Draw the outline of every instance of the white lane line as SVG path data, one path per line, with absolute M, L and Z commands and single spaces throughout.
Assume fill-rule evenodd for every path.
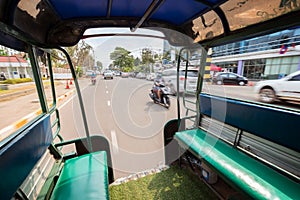
M 69 99 L 64 103 L 57 108 L 59 110 L 62 108 L 72 100 L 73 100 L 74 96 L 72 95 L 70 99 Z
M 113 149 L 112 149 L 115 154 L 119 153 L 119 149 L 118 145 L 117 138 L 115 130 L 111 130 L 111 134 L 112 144 Z
M 111 105 L 110 101 L 107 101 L 107 105 L 110 106 Z
M 108 94 L 108 91 L 106 91 L 106 94 Z

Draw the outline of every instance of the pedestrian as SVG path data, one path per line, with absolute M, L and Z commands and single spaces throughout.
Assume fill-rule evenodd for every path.
M 0 76 L 0 80 L 4 80 L 2 81 L 6 80 L 6 78 L 4 72 L 1 72 Z

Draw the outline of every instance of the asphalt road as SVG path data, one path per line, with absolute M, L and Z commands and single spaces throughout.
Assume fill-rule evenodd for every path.
M 176 97 L 171 97 L 171 108 L 167 109 L 157 104 L 153 103 L 148 95 L 152 86 L 152 82 L 144 80 L 129 78 L 121 78 L 117 77 L 112 80 L 104 80 L 102 76 L 98 77 L 96 85 L 91 85 L 89 79 L 80 80 L 80 87 L 82 92 L 85 110 L 87 118 L 89 131 L 91 135 L 104 135 L 110 142 L 113 155 L 113 165 L 115 178 L 123 177 L 127 175 L 145 170 L 164 164 L 163 139 L 163 128 L 166 122 L 177 117 Z M 81 137 L 85 137 L 85 131 L 82 120 L 81 111 L 79 107 L 77 95 L 73 95 L 66 98 L 57 105 L 60 112 L 61 128 L 61 132 L 65 140 Z M 33 93 L 4 102 L 0 102 L 0 108 L 2 113 L 0 123 L 2 127 L 19 119 L 40 107 L 37 98 L 37 94 Z M 253 101 L 256 101 L 256 96 L 253 92 L 253 87 L 249 86 L 224 86 L 204 84 L 204 92 L 222 96 L 231 97 Z M 58 97 L 71 90 L 65 89 L 64 83 L 58 86 Z M 181 116 L 185 116 L 185 111 L 181 103 Z M 189 96 L 185 98 L 191 101 L 195 101 L 195 97 Z M 65 152 L 72 151 L 72 147 L 63 149 Z M 46 89 L 47 97 L 51 96 L 49 89 Z M 186 103 L 188 107 L 194 108 L 194 104 Z M 75 89 L 73 84 L 70 89 Z
M 152 86 L 152 82 L 144 80 L 129 78 L 121 78 L 117 77 L 112 80 L 104 80 L 103 77 L 99 77 L 95 86 L 86 81 L 81 81 L 81 87 L 90 135 L 98 134 L 105 135 L 110 142 L 113 155 L 113 165 L 115 178 L 126 176 L 130 174 L 156 167 L 164 163 L 163 140 L 163 128 L 166 122 L 177 117 L 176 97 L 171 97 L 171 108 L 167 109 L 157 104 L 154 104 L 148 95 Z M 75 97 L 60 108 L 63 138 L 70 139 L 74 137 L 85 137 L 85 132 L 83 125 L 77 97 Z M 252 87 L 229 86 L 205 85 L 206 92 L 221 95 L 232 95 L 254 100 L 252 92 Z M 185 116 L 185 110 L 181 103 L 181 116 Z M 191 101 L 196 101 L 195 97 L 189 96 L 186 98 Z M 196 108 L 192 103 L 186 103 L 187 107 Z
M 172 106 L 169 110 L 159 105 L 153 103 L 149 97 L 148 94 L 152 86 L 152 82 L 147 82 L 143 80 L 127 78 L 115 78 L 112 80 L 104 80 L 100 77 L 95 85 L 88 84 L 82 87 L 82 91 L 89 129 L 91 135 L 98 134 L 102 134 L 106 136 L 110 142 L 113 155 L 113 165 L 115 178 L 126 176 L 130 174 L 156 167 L 164 163 L 163 142 L 163 138 L 162 133 L 164 124 L 170 119 L 176 117 L 175 97 L 171 101 Z M 78 99 L 75 97 L 60 108 L 63 138 L 69 139 L 75 136 L 84 137 L 84 131 L 79 109 L 78 108 Z

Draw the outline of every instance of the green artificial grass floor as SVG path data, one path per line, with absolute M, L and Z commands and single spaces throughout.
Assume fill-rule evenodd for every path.
M 159 173 L 154 174 L 146 176 L 137 180 L 133 180 L 123 184 L 119 185 L 113 185 L 109 187 L 110 197 L 111 200 L 202 200 L 209 200 L 218 199 L 216 195 L 195 175 L 186 169 L 173 166 L 166 170 Z

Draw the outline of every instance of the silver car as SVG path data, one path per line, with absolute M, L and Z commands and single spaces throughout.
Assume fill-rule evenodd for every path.
M 162 72 L 162 78 L 166 85 L 170 87 L 172 95 L 177 93 L 177 69 L 175 68 L 170 68 L 172 69 L 167 69 Z M 186 84 L 186 91 L 191 92 L 195 92 L 197 88 L 198 74 L 198 69 L 188 69 L 187 73 Z M 180 69 L 179 72 L 179 93 L 183 93 L 184 91 L 185 73 L 185 69 Z

